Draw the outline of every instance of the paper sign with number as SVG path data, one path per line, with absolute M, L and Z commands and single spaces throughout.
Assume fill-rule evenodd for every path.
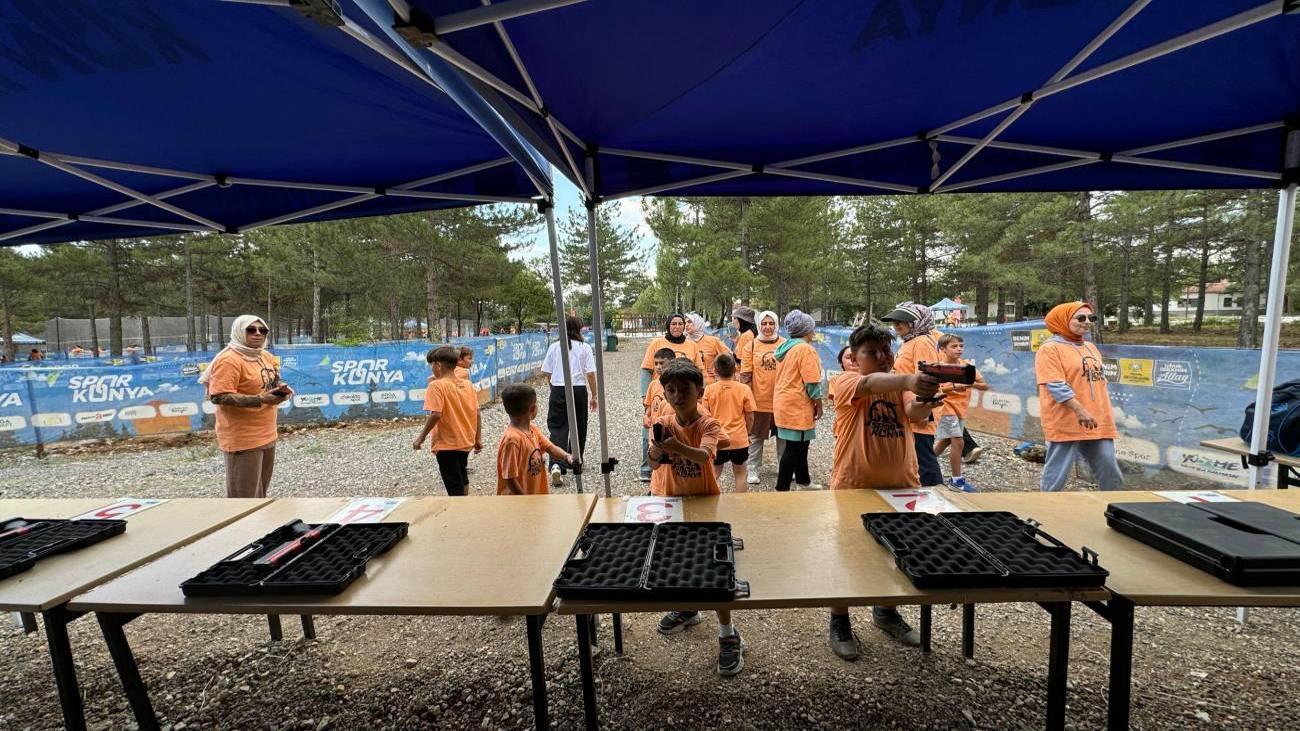
M 346 506 L 326 519 L 325 523 L 351 524 L 366 523 L 377 523 L 390 514 L 406 498 L 387 498 L 374 497 L 355 499 Z
M 924 512 L 929 513 L 952 512 L 961 512 L 959 508 L 941 495 L 929 489 L 898 489 L 878 491 L 896 512 Z
M 672 497 L 666 498 L 650 496 L 652 497 L 636 497 L 628 499 L 625 513 L 625 522 L 649 523 L 678 522 L 683 522 L 683 510 L 680 498 Z
M 1154 493 L 1168 500 L 1186 504 L 1197 502 L 1235 502 L 1239 499 L 1214 491 L 1158 491 Z
M 77 520 L 119 520 L 167 501 L 163 499 L 146 499 L 124 498 L 113 503 L 76 517 Z

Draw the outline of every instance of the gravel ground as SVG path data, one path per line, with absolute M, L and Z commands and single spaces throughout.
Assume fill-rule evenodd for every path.
M 870 628 L 868 612 L 854 610 L 864 657 L 852 665 L 836 659 L 825 646 L 826 616 L 822 610 L 746 611 L 735 618 L 750 647 L 743 675 L 725 680 L 715 674 L 716 638 L 708 622 L 670 640 L 654 632 L 655 615 L 625 615 L 626 656 L 606 652 L 596 659 L 602 719 L 607 728 L 997 728 L 1041 728 L 1044 709 L 1048 616 L 1032 604 L 980 607 L 975 661 L 962 661 L 959 611 L 936 607 L 932 656 L 894 646 Z M 264 619 L 250 617 L 146 615 L 127 628 L 161 722 L 172 730 L 208 728 L 528 728 L 532 720 L 523 622 L 474 618 L 317 617 L 318 641 L 295 640 L 295 627 L 286 623 L 286 641 L 268 642 Z M 1228 609 L 1141 609 L 1134 651 L 1133 728 L 1200 728 L 1289 729 L 1300 726 L 1294 699 L 1300 691 L 1300 634 L 1291 611 L 1256 609 L 1243 628 Z M 0 453 L 0 497 L 144 496 L 191 497 L 223 495 L 221 460 L 211 437 L 196 436 L 141 443 L 66 447 L 40 461 L 23 452 Z M 276 496 L 410 495 L 442 492 L 431 456 L 409 448 L 418 422 L 404 421 L 302 429 L 281 438 L 272 493 Z M 43 636 L 11 630 L 0 624 L 0 729 L 56 729 L 62 724 Z M 1104 727 L 1109 630 L 1101 620 L 1077 606 L 1073 621 L 1069 724 L 1082 730 Z M 608 358 L 612 454 L 624 460 L 612 482 L 615 495 L 643 494 L 645 486 L 636 480 L 640 433 L 636 366 L 644 344 L 633 342 Z M 132 718 L 94 621 L 80 621 L 70 627 L 91 729 L 133 728 Z M 580 728 L 582 711 L 572 619 L 553 615 L 543 629 L 552 715 L 556 728 Z M 1012 457 L 1008 440 L 982 436 L 988 453 L 967 472 L 985 490 L 1036 490 L 1040 466 Z M 483 412 L 487 451 L 470 459 L 472 492 L 489 495 L 495 487 L 493 446 L 505 416 L 495 404 Z M 813 481 L 825 483 L 829 472 L 831 440 L 822 438 L 812 448 Z M 598 450 L 598 431 L 593 418 L 589 447 Z M 765 482 L 775 480 L 772 449 Z

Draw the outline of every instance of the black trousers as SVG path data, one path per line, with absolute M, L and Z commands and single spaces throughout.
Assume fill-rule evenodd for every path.
M 469 451 L 444 450 L 436 453 L 439 471 L 448 495 L 453 496 L 466 496 L 469 482 L 467 467 Z
M 920 483 L 924 487 L 943 485 L 944 481 L 943 474 L 939 464 L 938 459 L 934 452 L 935 435 L 914 433 L 914 443 L 919 472 Z
M 779 462 L 778 475 L 776 486 L 777 491 L 788 491 L 792 481 L 800 485 L 807 485 L 811 483 L 808 462 L 808 458 L 811 441 L 787 441 Z
M 969 431 L 964 429 L 963 432 L 963 457 L 969 455 L 972 450 L 979 446 Z
M 572 452 L 571 448 L 564 387 L 552 385 L 550 395 L 547 416 L 547 425 L 551 442 L 567 452 Z M 587 387 L 574 385 L 574 394 L 579 440 L 581 451 L 585 455 L 589 414 L 587 392 Z M 567 465 L 552 459 L 551 464 L 558 464 L 562 474 L 567 474 Z

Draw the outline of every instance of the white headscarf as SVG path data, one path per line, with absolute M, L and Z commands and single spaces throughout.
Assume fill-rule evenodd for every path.
M 694 341 L 699 341 L 706 333 L 705 329 L 707 325 L 705 318 L 697 313 L 692 312 L 687 314 L 685 318 L 692 327 L 693 332 L 688 333 L 688 338 Z
M 230 336 L 230 341 L 217 357 L 228 350 L 233 351 L 248 360 L 259 360 L 264 347 L 255 348 L 247 345 L 245 329 L 255 323 L 260 323 L 266 328 L 264 320 L 256 315 L 244 315 L 236 318 L 232 324 Z M 212 363 L 216 362 L 216 357 L 202 372 L 197 380 L 201 384 L 206 384 L 211 378 Z
M 763 342 L 774 342 L 779 339 L 779 331 L 781 323 L 780 319 L 774 311 L 763 311 L 758 314 L 756 321 L 757 330 L 755 338 Z M 771 340 L 764 340 L 761 327 L 764 319 L 769 317 L 771 318 L 776 326 L 773 336 Z

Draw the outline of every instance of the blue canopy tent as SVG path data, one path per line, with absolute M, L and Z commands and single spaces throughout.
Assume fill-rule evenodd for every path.
M 957 303 L 946 297 L 930 306 L 930 309 L 935 312 L 942 313 L 953 311 L 960 311 L 964 312 L 970 309 L 969 305 Z

